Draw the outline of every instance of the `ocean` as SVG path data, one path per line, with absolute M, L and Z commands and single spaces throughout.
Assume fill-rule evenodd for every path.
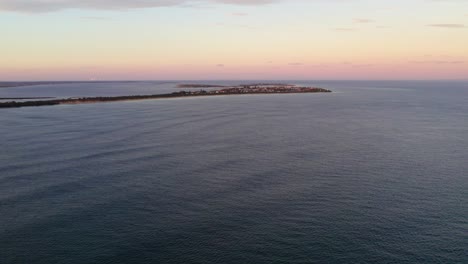
M 456 81 L 293 81 L 294 84 L 317 86 L 333 90 L 331 94 L 247 95 L 167 99 L 90 104 L 0 109 L 0 263 L 56 264 L 111 263 L 387 263 L 468 263 L 468 82 Z M 176 82 L 109 82 L 105 83 L 76 83 L 8 88 L 0 88 L 0 97 L 48 96 L 61 97 L 166 93 L 174 91 Z

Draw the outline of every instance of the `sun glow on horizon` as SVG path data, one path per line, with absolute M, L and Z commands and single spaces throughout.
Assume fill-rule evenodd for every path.
M 2 32 L 0 68 L 0 81 L 15 80 L 86 80 L 93 78 L 104 80 L 161 79 L 466 79 L 468 75 L 468 31 L 468 4 L 460 1 L 446 1 L 398 0 L 391 3 L 384 1 L 355 1 L 343 2 L 299 1 L 275 1 L 271 3 L 227 4 L 211 1 L 202 3 L 186 1 L 177 5 L 144 7 L 101 5 L 79 6 L 73 1 L 63 1 L 70 6 L 39 5 L 36 9 L 0 3 L 0 32 Z M 418 10 L 417 14 L 410 10 Z

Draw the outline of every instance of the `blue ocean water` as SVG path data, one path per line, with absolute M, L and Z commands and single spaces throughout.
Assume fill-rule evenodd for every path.
M 468 82 L 448 82 L 298 81 L 296 83 L 333 89 L 333 94 L 247 95 L 172 99 L 9 109 L 0 110 L 0 263 L 81 263 L 468 263 Z M 27 96 L 33 93 L 61 96 L 95 95 L 107 91 L 110 95 L 137 94 L 142 90 L 167 92 L 173 83 L 101 83 L 94 91 L 89 83 L 0 89 L 0 97 L 16 93 Z

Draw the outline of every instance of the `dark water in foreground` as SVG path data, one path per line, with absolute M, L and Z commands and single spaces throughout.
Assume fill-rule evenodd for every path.
M 453 82 L 311 82 L 336 91 L 331 94 L 259 95 L 192 98 L 0 110 L 0 263 L 292 263 L 468 263 L 468 83 Z

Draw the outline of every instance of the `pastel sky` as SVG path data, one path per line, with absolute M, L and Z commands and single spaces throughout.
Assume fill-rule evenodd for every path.
M 231 0 L 0 0 L 0 81 L 17 80 L 93 80 L 248 79 L 468 79 L 468 0 Z

